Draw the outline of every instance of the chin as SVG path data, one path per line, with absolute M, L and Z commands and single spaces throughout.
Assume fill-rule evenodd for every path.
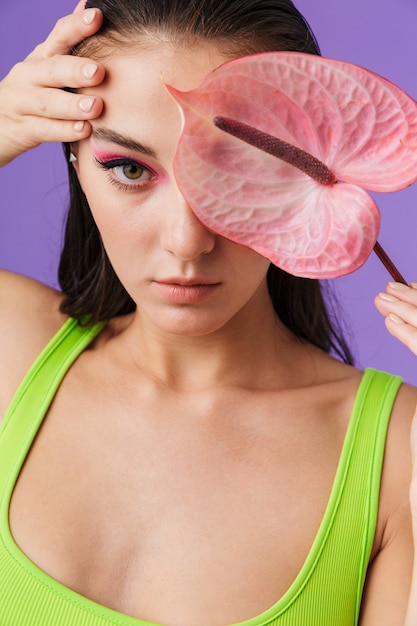
M 184 307 L 179 310 L 176 310 L 147 316 L 151 324 L 160 331 L 167 334 L 186 337 L 203 337 L 218 332 L 227 326 L 231 320 L 224 314 L 216 316 L 213 312 L 203 311 L 188 310 Z

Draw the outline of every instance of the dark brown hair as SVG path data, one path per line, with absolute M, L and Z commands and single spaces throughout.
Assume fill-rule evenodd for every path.
M 103 12 L 104 20 L 100 32 L 81 44 L 74 53 L 99 57 L 104 45 L 108 51 L 113 46 L 140 43 L 141 36 L 164 37 L 175 44 L 190 45 L 199 40 L 214 42 L 224 54 L 234 57 L 259 52 L 284 50 L 320 54 L 317 42 L 306 21 L 290 0 L 88 0 L 86 7 L 97 7 Z M 99 233 L 73 167 L 69 163 L 70 204 L 59 268 L 59 281 L 64 297 L 61 309 L 65 313 L 80 320 L 87 319 L 92 323 L 132 312 L 137 307 L 116 276 L 105 251 Z M 346 362 L 352 363 L 353 359 L 341 331 L 338 317 L 329 313 L 330 297 L 323 298 L 322 284 L 316 280 L 293 277 L 271 264 L 267 278 L 270 295 L 278 318 L 300 339 L 310 342 L 326 352 L 333 352 Z M 64 145 L 65 153 L 69 161 L 70 145 Z

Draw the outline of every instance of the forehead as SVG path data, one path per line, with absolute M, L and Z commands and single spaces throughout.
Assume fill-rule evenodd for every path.
M 169 43 L 159 43 L 158 45 L 142 46 L 136 50 L 122 49 L 108 56 L 104 62 L 106 70 L 106 79 L 101 85 L 92 90 L 88 90 L 89 95 L 92 92 L 104 99 L 104 114 L 92 125 L 109 125 L 116 130 L 133 131 L 136 126 L 151 131 L 157 128 L 179 128 L 181 123 L 177 105 L 163 84 L 167 83 L 182 91 L 187 91 L 198 86 L 206 75 L 228 59 L 215 45 L 203 44 L 191 47 L 176 47 Z

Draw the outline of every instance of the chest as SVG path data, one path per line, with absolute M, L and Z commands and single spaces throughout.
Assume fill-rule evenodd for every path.
M 271 396 L 252 402 L 247 395 L 217 398 L 215 402 L 189 403 L 164 395 L 159 398 L 145 396 L 111 402 L 104 391 L 101 398 L 66 386 L 56 398 L 28 456 L 13 493 L 10 512 L 11 527 L 17 544 L 36 564 L 65 585 L 98 602 L 122 612 L 161 623 L 200 623 L 221 624 L 241 621 L 258 614 L 276 602 L 292 583 L 310 550 L 325 510 L 344 437 L 344 419 L 330 421 L 330 416 L 307 410 L 308 402 L 300 402 L 300 410 L 293 416 Z

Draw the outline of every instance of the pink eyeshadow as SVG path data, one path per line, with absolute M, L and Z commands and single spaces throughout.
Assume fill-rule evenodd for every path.
M 97 147 L 90 141 L 90 146 L 93 157 L 97 160 L 103 163 L 116 160 L 131 160 L 146 168 L 154 174 L 160 182 L 165 182 L 168 180 L 168 176 L 164 169 L 160 168 L 157 169 L 151 165 L 147 163 L 146 156 L 144 159 L 135 157 L 128 154 L 122 154 L 114 152 L 111 152 L 107 149 Z
M 96 148 L 91 145 L 91 150 L 94 157 L 98 160 L 102 162 L 103 162 L 120 159 L 132 158 L 132 160 L 136 160 L 129 156 L 117 154 L 118 153 L 111 153 L 107 151 L 100 151 L 102 150 Z

